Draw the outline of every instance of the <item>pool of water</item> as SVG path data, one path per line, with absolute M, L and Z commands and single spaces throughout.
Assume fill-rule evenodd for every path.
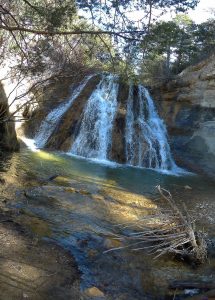
M 82 274 L 82 289 L 95 286 L 104 292 L 106 299 L 173 299 L 182 299 L 188 297 L 184 291 L 180 292 L 172 291 L 168 287 L 172 280 L 191 280 L 195 279 L 207 281 L 214 279 L 215 256 L 212 250 L 207 263 L 195 269 L 181 262 L 165 257 L 155 260 L 144 251 L 133 251 L 124 244 L 121 240 L 115 239 L 116 235 L 123 235 L 127 229 L 123 229 L 120 224 L 124 224 L 132 231 L 131 225 L 152 209 L 157 209 L 161 205 L 156 188 L 157 184 L 170 190 L 179 207 L 184 202 L 193 218 L 196 219 L 197 227 L 206 232 L 211 240 L 215 239 L 214 229 L 215 221 L 214 215 L 215 211 L 215 188 L 214 183 L 202 177 L 196 175 L 186 174 L 179 176 L 164 174 L 151 170 L 96 162 L 55 152 L 38 151 L 33 152 L 23 147 L 20 153 L 15 153 L 1 159 L 0 174 L 6 181 L 4 188 L 3 195 L 11 199 L 9 205 L 19 209 L 21 213 L 17 217 L 17 221 L 27 226 L 41 238 L 53 240 L 70 251 L 76 259 L 79 268 Z M 107 252 L 108 249 L 124 247 L 120 250 Z

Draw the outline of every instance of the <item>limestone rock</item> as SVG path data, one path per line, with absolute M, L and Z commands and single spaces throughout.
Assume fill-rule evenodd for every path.
M 158 87 L 154 87 L 153 92 L 154 99 L 157 100 L 158 108 L 161 116 L 167 125 L 168 132 L 170 137 L 171 147 L 178 164 L 190 170 L 211 176 L 215 179 L 215 76 L 215 56 L 211 56 L 210 58 L 186 69 L 169 82 Z
M 65 151 L 68 151 L 73 141 L 78 134 L 82 118 L 82 114 L 86 103 L 89 97 L 99 82 L 101 76 L 95 76 L 89 81 L 79 96 L 76 98 L 71 107 L 64 115 L 59 125 L 55 130 L 49 139 L 47 145 L 46 143 L 46 148 L 53 149 L 57 149 Z
M 175 159 L 179 165 L 195 172 L 203 173 L 215 178 L 215 153 L 214 149 L 215 129 L 215 80 L 214 76 L 215 72 L 215 56 L 212 57 L 186 69 L 170 81 L 159 86 L 153 88 L 153 97 L 157 102 L 157 107 L 161 117 L 166 123 L 170 139 L 171 148 Z M 57 150 L 68 151 L 72 145 L 79 132 L 85 106 L 88 99 L 96 87 L 100 80 L 101 76 L 97 75 L 90 79 L 80 94 L 75 100 L 72 105 L 66 112 L 50 137 L 45 148 Z M 120 82 L 118 95 L 117 99 L 118 103 L 118 107 L 113 124 L 112 137 L 112 143 L 108 150 L 108 157 L 112 160 L 121 163 L 126 163 L 126 148 L 125 141 L 127 101 L 129 92 L 129 87 L 124 83 Z M 139 107 L 134 98 L 134 115 L 136 116 L 139 109 Z M 147 151 L 147 142 L 143 139 L 143 151 Z M 139 128 L 137 123 L 134 129 L 135 134 L 138 135 Z M 68 90 L 69 82 L 67 82 L 65 90 L 67 91 L 64 96 L 68 95 Z M 133 95 L 137 97 L 137 89 L 135 86 Z M 138 158 L 134 156 L 134 163 Z M 133 147 L 135 152 L 136 147 L 134 143 Z M 41 120 L 35 123 L 39 125 Z M 50 110 L 54 107 L 49 107 L 49 112 Z
M 125 146 L 125 133 L 126 119 L 125 121 L 126 115 L 126 108 L 129 89 L 128 90 L 128 85 L 122 83 L 121 82 L 119 86 L 118 103 L 118 108 L 114 122 L 113 126 L 112 139 L 112 146 L 110 156 L 113 161 L 116 161 L 120 163 L 125 163 L 126 161 Z

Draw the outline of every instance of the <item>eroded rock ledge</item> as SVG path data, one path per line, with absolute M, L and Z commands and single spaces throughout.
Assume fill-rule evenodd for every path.
M 167 126 L 170 139 L 171 148 L 178 165 L 186 168 L 189 170 L 215 178 L 215 55 L 208 59 L 194 66 L 187 68 L 183 72 L 167 83 L 152 88 L 152 94 L 157 103 L 157 107 Z M 84 108 L 88 99 L 100 80 L 100 76 L 94 76 L 87 84 L 73 104 L 63 116 L 60 122 L 47 142 L 44 148 L 57 150 L 68 151 L 78 132 L 83 115 Z M 120 163 L 125 163 L 125 120 L 127 105 L 128 93 L 129 89 L 127 85 L 121 82 L 119 87 L 118 102 L 118 108 L 114 122 L 112 137 L 112 145 L 109 156 L 111 159 Z M 71 79 L 63 83 L 61 82 L 55 83 L 55 90 L 50 89 L 50 93 L 44 92 L 44 97 L 47 101 L 43 102 L 48 106 L 35 112 L 33 117 L 25 126 L 25 134 L 29 136 L 29 128 L 31 132 L 30 136 L 34 136 L 42 120 L 49 111 L 59 103 L 56 99 L 63 101 L 68 98 L 71 85 Z
M 158 106 L 161 115 L 167 125 L 171 143 L 174 155 L 179 164 L 186 167 L 191 170 L 198 172 L 203 173 L 215 178 L 215 56 L 213 55 L 208 59 L 186 69 L 172 80 L 165 84 L 154 88 L 153 91 L 154 98 L 158 101 Z

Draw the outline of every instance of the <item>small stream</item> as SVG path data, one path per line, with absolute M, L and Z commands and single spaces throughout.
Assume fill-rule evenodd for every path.
M 114 234 L 124 234 L 128 229 L 122 229 L 119 224 L 128 224 L 137 220 L 150 209 L 159 207 L 160 203 L 155 186 L 160 185 L 170 191 L 180 207 L 182 201 L 186 203 L 191 215 L 196 219 L 197 227 L 208 233 L 208 238 L 215 243 L 214 227 L 215 223 L 215 187 L 214 183 L 200 176 L 188 174 L 181 176 L 174 176 L 170 174 L 164 174 L 148 169 L 123 166 L 112 163 L 108 165 L 55 152 L 38 151 L 34 152 L 24 148 L 18 153 L 12 154 L 1 159 L 0 176 L 6 180 L 4 187 L 3 195 L 11 200 L 8 205 L 19 210 L 16 220 L 20 223 L 26 225 L 41 238 L 54 241 L 70 251 L 76 260 L 80 271 L 82 280 L 81 287 L 83 291 L 88 287 L 97 286 L 105 295 L 104 299 L 140 300 L 147 299 L 186 299 L 193 291 L 174 291 L 167 288 L 173 280 L 197 280 L 206 281 L 215 279 L 215 251 L 212 246 L 209 252 L 209 259 L 207 263 L 195 269 L 182 262 L 166 257 L 155 260 L 144 251 L 133 251 L 129 248 L 103 253 L 109 249 L 126 246 L 122 242 L 114 238 Z

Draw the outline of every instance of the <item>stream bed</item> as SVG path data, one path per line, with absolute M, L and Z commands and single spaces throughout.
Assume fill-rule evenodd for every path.
M 92 287 L 97 287 L 100 293 L 96 299 L 136 300 L 151 299 L 185 299 L 200 291 L 197 290 L 169 290 L 169 284 L 175 280 L 198 280 L 202 282 L 215 281 L 215 230 L 215 204 L 214 200 L 215 192 L 215 183 L 201 176 L 186 174 L 179 176 L 160 173 L 152 170 L 123 166 L 112 163 L 101 163 L 66 155 L 58 152 L 32 151 L 23 147 L 19 153 L 15 153 L 1 159 L 0 176 L 5 182 L 2 189 L 2 197 L 9 199 L 8 206 L 18 210 L 16 221 L 28 227 L 40 238 L 52 241 L 69 250 L 74 257 L 81 273 L 81 287 L 82 291 Z M 120 240 L 114 238 L 116 234 L 124 234 L 129 229 L 122 229 L 121 224 L 132 224 L 144 215 L 151 209 L 155 209 L 161 205 L 156 188 L 157 184 L 169 190 L 180 207 L 184 201 L 192 217 L 196 219 L 196 227 L 207 233 L 207 237 L 210 242 L 208 261 L 203 265 L 195 268 L 179 261 L 166 257 L 162 257 L 156 260 L 144 251 L 133 251 Z M 122 246 L 121 250 L 107 251 Z

